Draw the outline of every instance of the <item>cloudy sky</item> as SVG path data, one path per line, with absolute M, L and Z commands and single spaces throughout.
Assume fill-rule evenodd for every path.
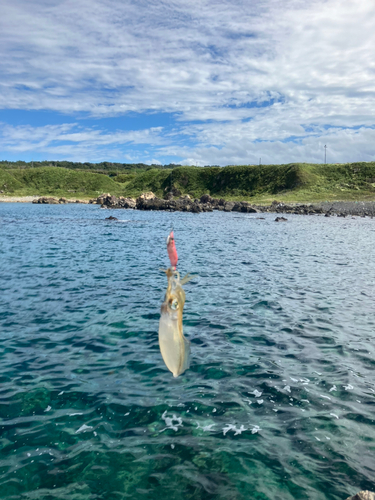
M 18 0 L 17 0 L 2 0 L 0 8 L 0 159 L 102 161 L 228 165 L 261 163 L 324 162 L 324 144 L 327 144 L 327 162 L 366 161 L 375 160 L 375 0 Z

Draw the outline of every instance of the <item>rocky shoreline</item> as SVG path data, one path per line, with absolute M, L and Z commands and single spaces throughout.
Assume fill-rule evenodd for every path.
M 312 204 L 286 204 L 275 200 L 269 206 L 251 204 L 250 202 L 242 201 L 235 202 L 222 199 L 213 198 L 206 194 L 199 199 L 193 199 L 187 194 L 175 199 L 171 194 L 165 199 L 158 198 L 151 192 L 141 194 L 137 199 L 132 198 L 116 197 L 109 194 L 103 194 L 95 200 L 90 200 L 90 203 L 100 204 L 102 208 L 121 209 L 155 210 L 193 212 L 191 213 L 209 212 L 216 210 L 228 212 L 257 213 L 264 213 L 268 212 L 281 214 L 318 215 L 345 217 L 351 215 L 353 216 L 370 217 L 375 217 L 375 202 L 324 202 Z
M 69 199 L 62 197 L 63 198 L 49 197 L 42 197 L 35 199 L 31 202 L 34 204 L 60 204 L 75 203 L 88 204 L 89 202 L 88 200 L 76 199 Z
M 96 198 L 88 200 L 51 197 L 44 196 L 40 197 L 35 196 L 21 197 L 0 197 L 0 202 L 31 202 L 35 204 L 69 204 L 73 203 L 92 204 L 99 204 L 101 208 L 116 209 L 159 210 L 172 212 L 177 211 L 197 213 L 208 212 L 215 210 L 227 212 L 258 213 L 297 214 L 302 215 L 319 215 L 344 217 L 348 216 L 375 217 L 375 201 L 362 201 L 352 202 L 344 201 L 308 203 L 303 204 L 299 203 L 288 204 L 274 200 L 270 205 L 258 205 L 245 201 L 228 201 L 224 199 L 213 198 L 206 194 L 198 199 L 193 199 L 188 195 L 175 197 L 169 192 L 164 199 L 156 197 L 153 192 L 146 192 L 137 198 L 121 197 L 112 196 L 108 193 L 103 194 Z

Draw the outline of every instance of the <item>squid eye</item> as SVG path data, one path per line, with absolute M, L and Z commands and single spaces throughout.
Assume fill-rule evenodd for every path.
M 173 299 L 170 303 L 170 306 L 172 310 L 177 310 L 178 308 L 178 301 L 177 299 Z

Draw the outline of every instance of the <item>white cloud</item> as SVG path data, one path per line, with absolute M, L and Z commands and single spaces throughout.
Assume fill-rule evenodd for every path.
M 319 157 L 317 141 L 327 141 L 341 159 L 345 150 L 348 159 L 374 159 L 375 149 L 371 127 L 375 122 L 375 65 L 373 57 L 375 42 L 375 3 L 371 0 L 318 0 L 254 1 L 172 0 L 168 1 L 64 0 L 58 3 L 47 0 L 8 0 L 3 4 L 0 25 L 0 108 L 43 109 L 72 114 L 84 111 L 97 118 L 148 112 L 173 112 L 177 121 L 173 131 L 165 129 L 118 132 L 95 131 L 86 127 L 69 130 L 32 128 L 34 142 L 22 140 L 23 128 L 11 130 L 13 143 L 6 143 L 5 151 L 14 146 L 24 151 L 35 146 L 52 154 L 63 154 L 62 147 L 74 154 L 73 143 L 83 151 L 94 145 L 96 151 L 112 144 L 122 156 L 129 154 L 123 144 L 150 144 L 158 149 L 161 158 L 170 153 L 189 161 L 208 163 L 249 163 L 261 153 L 272 162 L 292 161 L 295 157 L 308 161 Z M 55 146 L 53 140 L 61 141 L 61 132 L 71 144 Z M 297 142 L 281 142 L 291 136 L 301 137 Z M 324 125 L 340 127 L 327 133 Z M 363 127 L 353 132 L 350 127 Z
M 135 131 L 118 131 L 112 132 L 90 128 L 83 128 L 80 124 L 75 124 L 50 125 L 41 127 L 21 126 L 16 127 L 5 124 L 0 124 L 0 150 L 11 153 L 20 153 L 28 152 L 36 154 L 48 154 L 49 158 L 61 158 L 79 161 L 90 161 L 115 160 L 126 157 L 128 161 L 139 161 L 137 150 L 137 146 L 159 147 L 167 142 L 162 136 L 163 128 L 159 127 Z M 129 154 L 133 150 L 133 154 Z

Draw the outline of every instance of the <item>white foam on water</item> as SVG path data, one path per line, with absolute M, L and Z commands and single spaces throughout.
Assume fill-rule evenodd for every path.
M 326 436 L 326 439 L 329 440 L 330 440 L 330 437 Z
M 226 427 L 223 428 L 223 435 L 225 436 L 227 432 L 233 430 L 235 436 L 239 434 L 243 434 L 241 433 L 247 430 L 242 424 L 238 429 L 235 425 L 231 424 L 227 424 Z
M 259 405 L 263 404 L 264 400 L 262 399 L 258 399 L 257 402 Z
M 330 415 L 335 417 L 336 419 L 340 419 L 339 418 L 336 414 L 332 413 L 330 413 Z
M 62 391 L 57 395 L 59 396 L 65 393 L 63 392 L 65 391 Z
M 45 408 L 44 412 L 49 412 L 51 410 L 51 406 L 48 405 L 46 409 Z
M 320 397 L 330 400 L 332 399 L 328 396 L 322 395 L 320 395 Z
M 253 394 L 256 398 L 259 398 L 262 394 L 263 393 L 255 389 L 254 391 L 250 392 L 249 393 L 249 394 Z
M 254 434 L 258 433 L 261 429 L 262 430 L 259 426 L 255 425 L 251 430 L 251 433 Z
M 337 391 L 337 389 L 336 385 L 333 385 L 329 390 L 329 392 L 336 391 Z
M 123 415 L 126 416 L 127 416 L 131 413 L 128 412 Z
M 178 428 L 183 426 L 181 417 L 177 417 L 174 413 L 172 417 L 168 417 L 167 415 L 167 411 L 165 411 L 162 416 L 163 421 L 164 420 L 167 427 L 165 428 L 161 431 L 159 432 L 163 432 L 164 430 L 171 429 L 177 432 Z
M 287 385 L 282 389 L 290 393 L 291 391 L 290 387 L 291 386 Z
M 249 399 L 245 399 L 243 400 L 249 404 L 252 404 L 252 401 Z
M 321 439 L 315 436 L 315 438 L 317 441 L 321 441 Z
M 214 427 L 215 424 L 212 424 L 204 426 L 200 426 L 200 425 L 197 421 L 197 429 L 200 429 L 204 431 L 205 432 L 211 431 L 212 427 Z
M 298 379 L 297 379 L 290 377 L 290 379 L 294 382 L 298 382 Z
M 175 445 L 173 444 L 171 444 L 171 449 L 174 449 L 175 447 Z
M 85 424 L 84 424 L 75 432 L 77 433 L 81 432 L 85 432 L 92 429 L 94 428 L 91 426 L 89 426 Z
M 348 384 L 348 385 L 342 387 L 346 390 L 352 390 L 354 387 L 352 385 Z
M 69 416 L 83 415 L 83 413 L 71 413 L 73 414 L 69 414 Z

